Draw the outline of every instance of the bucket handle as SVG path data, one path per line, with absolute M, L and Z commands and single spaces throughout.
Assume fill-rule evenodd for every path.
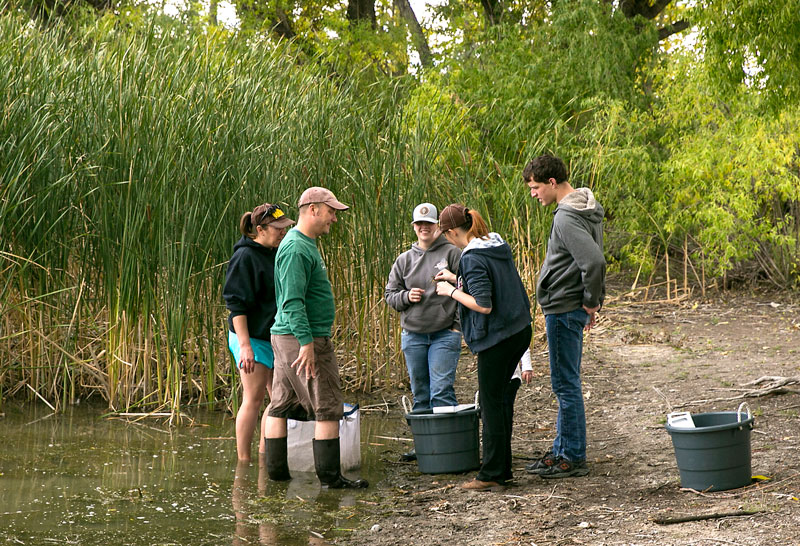
M 737 418 L 739 423 L 743 422 L 742 421 L 742 409 L 745 408 L 746 410 L 747 419 L 749 420 L 750 419 L 752 415 L 749 406 L 746 402 L 742 402 L 739 406 L 737 410 Z
M 406 414 L 411 413 L 410 401 L 406 395 L 401 396 L 401 403 Z

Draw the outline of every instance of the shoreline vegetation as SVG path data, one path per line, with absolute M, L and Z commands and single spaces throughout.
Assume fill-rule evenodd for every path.
M 800 116 L 791 108 L 773 117 L 736 119 L 755 99 L 728 103 L 729 116 L 707 103 L 700 104 L 702 128 L 675 112 L 682 102 L 703 96 L 703 83 L 679 91 L 663 82 L 660 97 L 645 96 L 636 71 L 628 75 L 632 98 L 605 95 L 589 88 L 569 98 L 553 94 L 550 103 L 488 101 L 476 78 L 496 79 L 499 98 L 531 74 L 481 73 L 473 64 L 445 75 L 381 77 L 362 69 L 333 67 L 324 58 L 310 58 L 290 42 L 278 43 L 228 31 L 201 32 L 158 16 L 133 20 L 109 13 L 88 23 L 39 25 L 7 5 L 0 13 L 0 194 L 0 403 L 11 396 L 39 400 L 56 410 L 85 397 L 104 400 L 113 412 L 179 412 L 186 404 L 237 410 L 237 376 L 228 356 L 222 282 L 240 214 L 259 201 L 279 202 L 291 215 L 304 188 L 322 183 L 350 206 L 321 247 L 337 300 L 336 342 L 347 388 L 366 391 L 403 382 L 405 375 L 396 317 L 383 302 L 384 285 L 394 259 L 414 239 L 407 212 L 418 202 L 461 203 L 486 212 L 491 228 L 510 242 L 523 280 L 532 297 L 552 215 L 532 200 L 519 175 L 527 159 L 551 149 L 570 159 L 575 185 L 592 187 L 609 210 L 606 254 L 612 270 L 630 273 L 637 298 L 673 300 L 731 284 L 731 279 L 761 278 L 785 288 L 796 286 L 800 253 L 797 170 Z M 537 56 L 536 44 L 527 52 L 499 47 L 483 51 L 506 71 L 503 54 Z M 672 73 L 685 77 L 691 71 L 676 61 Z M 737 187 L 745 171 L 752 188 Z M 740 140 L 727 142 L 733 128 Z

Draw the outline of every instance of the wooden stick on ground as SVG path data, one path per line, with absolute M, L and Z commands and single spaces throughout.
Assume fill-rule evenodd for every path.
M 676 408 L 709 403 L 761 397 L 771 394 L 788 394 L 786 393 L 800 394 L 800 390 L 788 386 L 800 383 L 800 376 L 785 377 L 773 376 L 763 376 L 753 381 L 743 384 L 744 387 L 750 387 L 766 383 L 768 385 L 748 391 L 736 396 L 710 399 L 697 400 L 675 405 Z
M 769 382 L 771 384 L 763 388 L 772 389 L 783 386 L 800 383 L 800 376 L 783 377 L 781 376 L 763 376 L 755 380 L 742 385 L 746 387 L 758 385 L 762 383 Z
M 665 525 L 668 524 L 674 524 L 688 522 L 730 517 L 747 516 L 753 515 L 765 511 L 763 510 L 739 510 L 735 511 L 693 515 L 689 516 L 671 517 L 656 517 L 651 520 L 655 523 Z

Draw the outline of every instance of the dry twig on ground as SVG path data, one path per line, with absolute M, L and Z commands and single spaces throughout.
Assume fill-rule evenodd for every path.
M 699 405 L 716 402 L 732 401 L 747 398 L 754 398 L 761 397 L 772 394 L 800 394 L 800 389 L 789 388 L 790 385 L 800 384 L 800 376 L 783 377 L 777 376 L 763 376 L 755 380 L 742 385 L 745 387 L 749 387 L 767 383 L 765 386 L 757 389 L 748 390 L 736 396 L 697 400 L 675 405 L 676 408 Z
M 763 510 L 736 510 L 738 511 L 713 513 L 676 517 L 656 517 L 651 520 L 655 523 L 664 525 L 698 521 L 731 517 L 749 516 L 765 511 Z

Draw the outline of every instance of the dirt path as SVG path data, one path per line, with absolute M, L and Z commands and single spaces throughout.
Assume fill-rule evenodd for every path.
M 535 381 L 519 390 L 516 407 L 514 443 L 516 485 L 499 492 L 474 493 L 461 490 L 458 485 L 473 475 L 422 475 L 414 464 L 394 463 L 404 444 L 384 453 L 391 475 L 375 485 L 377 506 L 363 529 L 339 543 L 370 546 L 403 545 L 682 544 L 800 544 L 800 394 L 794 392 L 747 399 L 756 419 L 752 442 L 752 472 L 772 479 L 736 490 L 702 494 L 681 490 L 671 439 L 662 426 L 670 407 L 700 400 L 736 397 L 743 392 L 743 384 L 765 375 L 800 376 L 800 304 L 790 295 L 718 295 L 710 302 L 669 305 L 611 303 L 606 308 L 598 328 L 588 337 L 584 359 L 584 390 L 587 401 L 588 450 L 591 473 L 588 477 L 548 481 L 524 473 L 524 465 L 551 442 L 556 412 L 549 386 L 546 352 L 534 353 Z M 667 525 L 655 524 L 654 518 L 758 510 L 758 514 Z M 456 385 L 464 400 L 476 389 L 474 360 L 465 358 Z M 685 406 L 694 413 L 735 410 L 740 400 L 723 400 Z

